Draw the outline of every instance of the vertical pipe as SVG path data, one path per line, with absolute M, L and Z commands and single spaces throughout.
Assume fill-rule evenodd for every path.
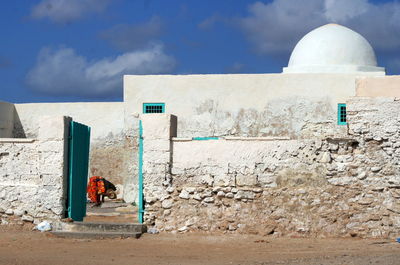
M 74 122 L 71 120 L 69 124 L 68 144 L 68 172 L 67 191 L 66 210 L 66 217 L 71 218 L 71 212 L 72 194 L 72 190 L 71 192 L 72 186 L 72 161 L 73 155 L 72 157 L 73 151 L 73 143 L 72 145 L 73 137 L 73 126 Z
M 138 220 L 139 223 L 143 223 L 144 206 L 143 203 L 143 171 L 143 133 L 142 122 L 143 121 L 139 120 L 139 180 L 138 178 L 139 186 L 138 196 L 139 195 L 138 201 L 139 205 Z
M 85 185 L 85 189 L 83 200 L 84 201 L 83 216 L 84 218 L 86 215 L 86 210 L 87 198 L 87 194 L 86 189 L 89 177 L 89 173 L 90 157 L 90 143 L 91 131 L 91 127 L 87 126 L 86 125 L 87 133 L 87 166 L 85 175 L 86 177 L 84 181 Z

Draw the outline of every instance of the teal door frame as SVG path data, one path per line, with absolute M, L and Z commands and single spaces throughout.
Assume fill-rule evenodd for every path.
M 143 183 L 143 131 L 142 122 L 143 121 L 139 120 L 139 149 L 138 160 L 139 158 L 138 164 L 139 162 L 138 169 L 138 185 L 139 183 L 138 192 L 138 207 L 139 205 L 138 214 L 138 222 L 143 224 L 144 206 Z
M 67 205 L 68 217 L 76 221 L 83 221 L 83 219 L 86 215 L 86 207 L 87 195 L 86 191 L 88 175 L 89 154 L 90 142 L 90 127 L 73 121 L 71 120 L 69 130 L 69 153 L 68 178 Z

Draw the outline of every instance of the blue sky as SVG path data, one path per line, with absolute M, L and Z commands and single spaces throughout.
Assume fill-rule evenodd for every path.
M 0 43 L 0 100 L 12 102 L 118 101 L 122 99 L 122 74 L 183 74 L 248 73 L 279 73 L 287 63 L 292 49 L 299 39 L 312 29 L 330 22 L 334 22 L 350 27 L 367 38 L 375 49 L 379 65 L 387 68 L 388 74 L 400 74 L 400 2 L 385 0 L 278 0 L 260 1 L 238 0 L 48 0 L 2 1 L 0 5 L 0 31 L 3 37 Z

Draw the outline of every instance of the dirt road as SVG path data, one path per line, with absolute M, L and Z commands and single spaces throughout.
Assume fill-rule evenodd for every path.
M 0 232 L 0 264 L 11 265 L 89 265 L 93 264 L 100 265 L 107 264 L 126 265 L 139 264 L 143 265 L 164 264 L 178 265 L 185 264 L 195 265 L 199 264 L 216 265 L 235 264 L 250 265 L 273 264 L 358 264 L 400 264 L 400 244 L 390 240 L 336 239 L 273 238 L 257 236 L 230 235 L 186 234 L 159 234 L 155 235 L 145 234 L 141 239 L 114 239 L 92 240 L 65 239 L 57 238 L 45 233 L 12 229 L 1 227 Z

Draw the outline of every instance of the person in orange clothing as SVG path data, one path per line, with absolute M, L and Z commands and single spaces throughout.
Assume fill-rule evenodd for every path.
M 110 198 L 111 199 L 115 199 L 116 197 L 116 188 L 114 184 L 102 177 L 98 176 L 92 176 L 89 180 L 89 181 L 87 189 L 88 196 L 91 201 L 91 202 L 95 203 L 94 206 L 100 206 L 103 201 L 104 203 L 104 197 L 106 196 Z

